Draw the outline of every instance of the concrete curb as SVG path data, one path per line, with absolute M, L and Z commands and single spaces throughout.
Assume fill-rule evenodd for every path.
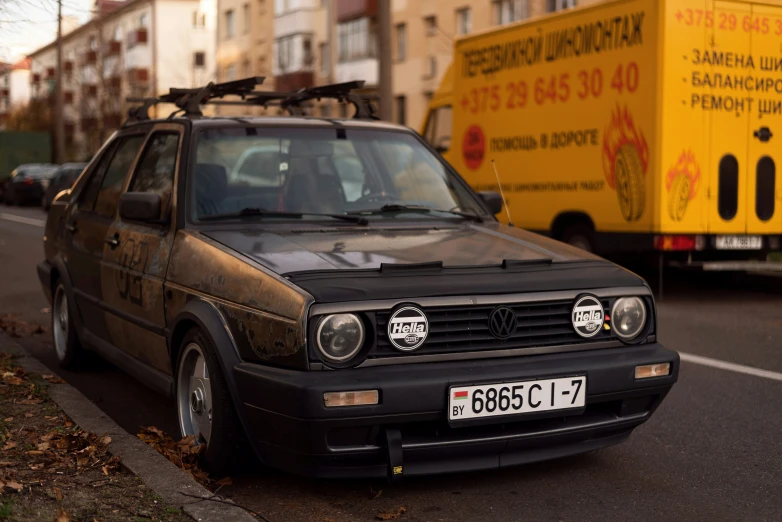
M 110 453 L 119 457 L 123 465 L 138 477 L 170 506 L 181 508 L 188 515 L 198 521 L 227 521 L 248 522 L 257 520 L 243 509 L 229 504 L 206 500 L 200 500 L 185 495 L 191 495 L 207 499 L 213 495 L 209 491 L 152 448 L 133 435 L 125 431 L 76 389 L 68 384 L 51 384 L 49 388 L 50 397 L 78 426 L 100 436 L 109 435 L 113 441 L 107 446 Z M 15 357 L 15 363 L 31 373 L 52 374 L 51 370 L 29 354 L 26 350 L 4 334 L 0 333 L 0 352 L 10 354 Z

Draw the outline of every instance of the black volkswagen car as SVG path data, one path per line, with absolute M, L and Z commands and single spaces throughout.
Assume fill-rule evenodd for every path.
M 57 357 L 64 366 L 78 366 L 83 350 L 94 350 L 160 392 L 175 397 L 181 434 L 206 445 L 205 462 L 213 470 L 226 470 L 254 452 L 263 464 L 320 477 L 391 477 L 504 467 L 591 451 L 624 441 L 634 429 L 649 419 L 678 378 L 679 356 L 658 343 L 656 310 L 651 291 L 641 278 L 611 263 L 577 249 L 496 221 L 503 204 L 496 193 L 476 193 L 412 130 L 374 120 L 371 105 L 352 90 L 360 84 L 345 84 L 288 93 L 255 93 L 256 78 L 193 90 L 175 90 L 158 100 L 179 104 L 184 116 L 150 121 L 143 106 L 101 149 L 73 187 L 56 198 L 49 213 L 44 242 L 46 259 L 37 267 L 43 290 L 52 302 L 52 329 Z M 202 117 L 199 104 L 232 94 L 242 95 L 246 105 L 277 103 L 294 114 L 290 117 Z M 307 103 L 326 97 L 349 101 L 357 108 L 353 120 L 302 116 Z M 236 162 L 252 150 L 255 169 L 236 169 Z

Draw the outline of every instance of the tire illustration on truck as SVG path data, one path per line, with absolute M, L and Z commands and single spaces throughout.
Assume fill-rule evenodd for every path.
M 666 177 L 666 189 L 668 193 L 668 212 L 671 219 L 676 222 L 683 221 L 689 201 L 695 197 L 700 176 L 700 169 L 696 161 L 694 152 L 690 149 L 682 152 L 677 161 L 668 171 Z
M 621 214 L 625 221 L 630 222 L 638 221 L 643 214 L 646 204 L 645 176 L 648 167 L 649 149 L 642 132 L 636 128 L 632 117 L 627 108 L 617 107 L 603 136 L 603 162 L 604 172 L 609 186 L 616 191 L 619 209 Z

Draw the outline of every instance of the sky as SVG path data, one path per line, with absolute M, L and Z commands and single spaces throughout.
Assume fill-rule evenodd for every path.
M 12 63 L 23 58 L 29 53 L 55 40 L 57 27 L 56 21 L 57 13 L 57 0 L 0 0 L 0 61 Z M 82 24 L 89 19 L 94 0 L 63 0 L 63 15 L 77 17 Z

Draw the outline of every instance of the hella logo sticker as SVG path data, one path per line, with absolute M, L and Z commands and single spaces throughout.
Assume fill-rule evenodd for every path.
M 603 327 L 605 316 L 603 306 L 597 298 L 592 296 L 583 296 L 576 301 L 572 311 L 572 323 L 575 330 L 581 337 L 588 338 L 595 336 Z
M 412 351 L 420 347 L 426 339 L 428 334 L 428 321 L 425 315 L 418 307 L 407 306 L 399 309 L 391 315 L 388 325 L 388 337 L 393 346 L 401 351 Z

